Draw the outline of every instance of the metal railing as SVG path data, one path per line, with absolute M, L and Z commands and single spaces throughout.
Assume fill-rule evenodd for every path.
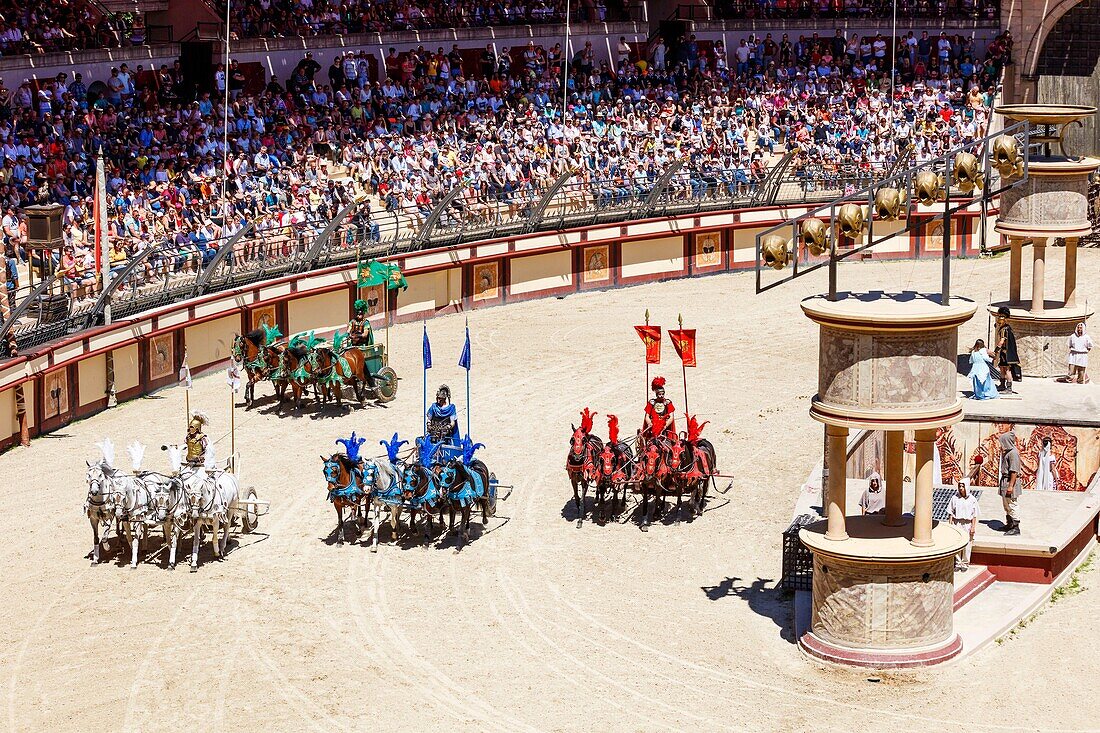
M 813 203 L 832 199 L 886 177 L 888 167 L 833 164 L 790 172 L 790 153 L 764 175 L 754 175 L 748 167 L 724 169 L 674 164 L 662 173 L 643 171 L 632 176 L 594 177 L 584 172 L 568 172 L 541 182 L 530 181 L 493 187 L 468 185 L 434 196 L 432 203 L 404 203 L 395 195 L 365 198 L 345 205 L 332 220 L 307 219 L 271 224 L 264 217 L 229 236 L 207 242 L 181 238 L 138 249 L 113 267 L 104 292 L 87 273 L 70 279 L 58 274 L 34 286 L 24 285 L 11 293 L 12 315 L 0 327 L 0 356 L 10 356 L 7 347 L 9 333 L 21 352 L 105 321 L 122 319 L 184 299 L 227 290 L 281 276 L 406 252 L 529 233 L 640 219 L 782 204 Z M 55 254 L 47 271 L 57 271 L 59 263 Z

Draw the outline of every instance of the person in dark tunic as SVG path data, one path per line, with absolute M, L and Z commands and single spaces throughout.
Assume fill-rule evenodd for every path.
M 1000 370 L 1001 382 L 999 391 L 1011 394 L 1016 394 L 1012 387 L 1014 378 L 1018 381 L 1022 376 L 1015 334 L 1008 320 L 1011 314 L 1009 308 L 1003 306 L 998 309 L 996 321 L 996 344 L 997 363 Z

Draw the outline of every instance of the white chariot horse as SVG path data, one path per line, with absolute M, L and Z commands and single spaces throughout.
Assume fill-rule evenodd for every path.
M 101 546 L 106 549 L 108 533 L 115 515 L 115 503 L 117 496 L 115 485 L 116 470 L 111 465 L 114 459 L 114 446 L 108 439 L 98 445 L 104 457 L 95 462 L 87 461 L 86 480 L 88 487 L 84 509 L 92 527 L 94 544 L 90 554 L 93 566 L 99 563 Z M 100 534 L 101 526 L 103 530 L 102 538 Z
M 212 545 L 215 558 L 224 557 L 232 523 L 237 510 L 239 497 L 239 484 L 236 475 L 215 468 L 212 448 L 207 450 L 206 464 L 200 468 L 182 463 L 183 449 L 179 446 L 163 446 L 164 450 L 168 451 L 170 463 L 182 482 L 187 508 L 193 523 L 194 540 L 190 565 L 191 572 L 196 572 L 198 568 L 198 553 L 204 527 L 210 526 L 212 533 Z M 219 529 L 222 534 L 219 541 Z
M 373 509 L 371 551 L 376 552 L 378 547 L 380 528 L 383 521 L 383 512 L 388 509 L 390 514 L 391 537 L 396 541 L 398 534 L 400 516 L 402 509 L 400 474 L 389 460 L 382 458 L 365 460 L 363 470 L 363 484 L 368 487 L 370 502 Z M 396 494 L 392 493 L 396 487 Z

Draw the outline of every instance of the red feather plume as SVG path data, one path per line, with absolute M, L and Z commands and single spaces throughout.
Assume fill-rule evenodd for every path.
M 609 444 L 614 444 L 618 443 L 619 429 L 619 421 L 616 415 L 608 415 Z
M 592 413 L 587 406 L 581 413 L 581 430 L 587 434 L 592 432 L 594 418 L 598 413 Z
M 700 436 L 704 426 L 710 422 L 706 421 L 700 424 L 697 420 L 695 416 L 689 416 L 687 423 L 687 436 L 688 442 L 695 442 Z
M 655 390 L 658 388 L 663 388 L 666 384 L 666 379 L 661 376 L 656 376 L 652 381 L 651 385 L 651 389 Z

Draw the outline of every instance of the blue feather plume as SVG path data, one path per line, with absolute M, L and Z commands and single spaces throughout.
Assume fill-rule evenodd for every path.
M 389 461 L 395 464 L 398 462 L 398 452 L 401 447 L 409 442 L 404 440 L 399 440 L 399 435 L 395 432 L 391 440 L 390 441 L 382 440 L 380 441 L 380 445 L 384 446 L 386 449 Z
M 462 440 L 460 444 L 462 452 L 463 463 L 468 466 L 473 459 L 473 456 L 477 449 L 485 447 L 484 444 L 472 442 L 471 438 L 467 435 Z
M 349 460 L 353 461 L 357 461 L 359 457 L 359 452 L 362 444 L 366 442 L 366 438 L 358 438 L 354 430 L 349 438 L 345 439 L 337 439 L 334 443 L 341 444 L 345 447 L 346 454 Z

